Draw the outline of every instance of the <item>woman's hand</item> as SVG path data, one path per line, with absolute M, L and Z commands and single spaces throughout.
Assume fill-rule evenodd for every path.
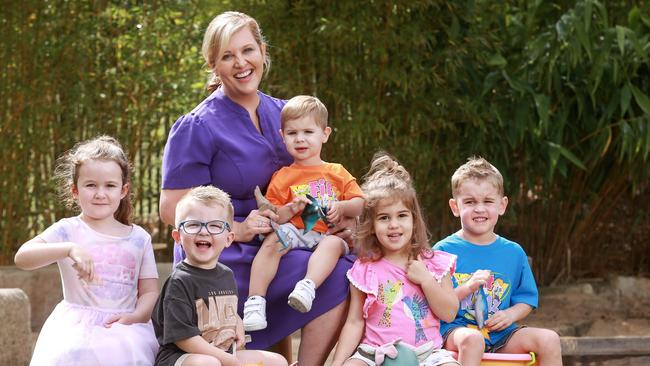
M 357 236 L 357 218 L 355 217 L 343 216 L 339 222 L 333 227 L 327 229 L 327 235 L 335 235 L 349 243 L 352 243 Z
M 257 210 L 252 210 L 243 222 L 234 224 L 235 241 L 242 242 L 247 242 L 252 240 L 256 235 L 268 233 L 272 231 L 270 220 L 277 220 L 278 216 L 270 210 L 265 210 L 261 212 Z
M 92 256 L 85 250 L 78 245 L 73 245 L 70 249 L 68 253 L 68 257 L 72 259 L 74 263 L 73 263 L 72 267 L 76 270 L 80 279 L 91 282 L 94 278 L 94 262 Z

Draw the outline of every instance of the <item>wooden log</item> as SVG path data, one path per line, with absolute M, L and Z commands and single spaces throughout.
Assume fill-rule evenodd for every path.
M 650 336 L 618 336 L 616 337 L 561 337 L 562 351 L 562 356 L 629 356 L 650 355 Z

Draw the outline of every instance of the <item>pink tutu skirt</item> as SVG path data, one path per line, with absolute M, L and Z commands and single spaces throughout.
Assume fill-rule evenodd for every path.
M 126 325 L 114 323 L 109 329 L 103 326 L 105 319 L 114 314 L 121 313 L 114 310 L 105 310 L 69 303 L 64 300 L 58 304 L 43 326 L 37 341 L 30 365 L 34 366 L 51 365 L 99 365 L 104 366 L 153 365 L 158 349 L 158 345 L 151 322 Z

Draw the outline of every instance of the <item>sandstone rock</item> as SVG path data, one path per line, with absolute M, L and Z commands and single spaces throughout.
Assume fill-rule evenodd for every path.
M 0 365 L 27 365 L 31 359 L 32 347 L 30 313 L 29 299 L 23 290 L 16 288 L 0 288 L 0 330 Z

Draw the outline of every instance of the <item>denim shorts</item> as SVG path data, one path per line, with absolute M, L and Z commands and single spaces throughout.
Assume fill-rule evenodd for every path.
M 492 345 L 485 344 L 484 352 L 489 353 L 497 353 L 500 349 L 504 347 L 514 334 L 516 332 L 521 329 L 527 326 L 518 326 L 511 330 L 508 334 L 503 337 L 496 343 Z M 457 326 L 447 330 L 442 336 L 443 340 L 443 345 L 446 344 L 448 338 L 454 330 L 460 328 L 464 328 L 461 326 Z

